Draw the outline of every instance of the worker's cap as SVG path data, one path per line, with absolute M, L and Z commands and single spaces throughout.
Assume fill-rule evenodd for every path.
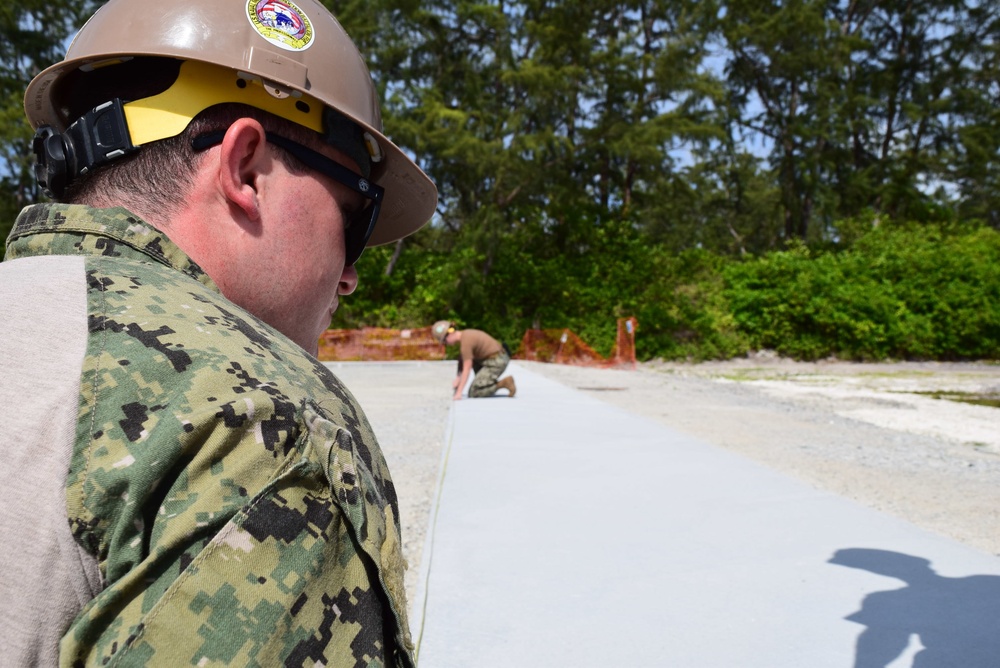
M 432 334 L 439 342 L 444 343 L 447 335 L 448 334 L 455 331 L 455 329 L 450 321 L 446 320 L 441 320 L 436 322 L 432 326 Z

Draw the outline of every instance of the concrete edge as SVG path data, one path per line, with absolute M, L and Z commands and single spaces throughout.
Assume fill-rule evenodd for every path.
M 411 605 L 412 616 L 410 620 L 411 634 L 415 644 L 414 654 L 415 662 L 419 662 L 419 653 L 426 611 L 429 580 L 434 548 L 435 530 L 440 503 L 440 498 L 447 469 L 447 465 L 453 442 L 455 417 L 455 401 L 450 405 L 443 436 L 443 444 L 438 473 L 432 498 L 419 569 L 417 573 L 417 585 L 414 600 Z

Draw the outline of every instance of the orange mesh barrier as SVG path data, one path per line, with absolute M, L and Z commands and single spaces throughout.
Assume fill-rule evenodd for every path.
M 527 330 L 522 339 L 520 348 L 517 358 L 532 361 L 589 366 L 601 365 L 605 362 L 604 358 L 585 343 L 574 333 L 568 329 L 547 329 L 545 330 Z
M 429 327 L 410 329 L 367 328 L 348 330 L 326 330 L 320 338 L 318 358 L 323 361 L 385 361 L 408 360 L 445 360 L 445 347 L 434 338 Z
M 635 317 L 619 318 L 617 322 L 617 332 L 615 348 L 609 360 L 613 364 L 619 366 L 629 365 L 634 369 L 636 365 L 635 334 L 638 327 L 638 323 Z
M 608 367 L 617 366 L 635 366 L 635 334 L 637 327 L 637 321 L 634 317 L 618 319 L 616 345 L 610 356 L 606 359 L 596 352 L 569 329 L 529 330 L 525 332 L 517 357 L 525 360 L 583 366 Z
M 445 360 L 445 347 L 434 338 L 429 327 L 410 329 L 367 328 L 344 330 L 329 329 L 320 337 L 318 357 L 323 361 L 389 361 L 412 360 Z M 634 317 L 618 319 L 615 349 L 606 360 L 569 329 L 526 330 L 515 359 L 593 367 L 635 366 L 635 334 L 638 323 Z

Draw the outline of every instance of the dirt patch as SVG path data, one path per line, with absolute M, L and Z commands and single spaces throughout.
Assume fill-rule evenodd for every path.
M 802 363 L 759 354 L 756 358 L 690 365 L 663 363 L 650 363 L 643 368 L 664 373 L 689 374 L 722 382 L 731 381 L 759 388 L 769 396 L 797 401 L 878 426 L 910 433 L 930 435 L 1000 454 L 1000 413 L 990 409 L 1000 403 L 1000 365 L 980 363 L 946 363 L 906 362 L 887 364 L 834 362 Z

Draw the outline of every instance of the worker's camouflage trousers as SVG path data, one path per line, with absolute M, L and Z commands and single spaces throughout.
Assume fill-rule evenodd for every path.
M 492 397 L 498 390 L 497 381 L 508 365 L 510 358 L 506 351 L 502 351 L 484 360 L 472 362 L 475 376 L 468 392 L 470 398 Z

